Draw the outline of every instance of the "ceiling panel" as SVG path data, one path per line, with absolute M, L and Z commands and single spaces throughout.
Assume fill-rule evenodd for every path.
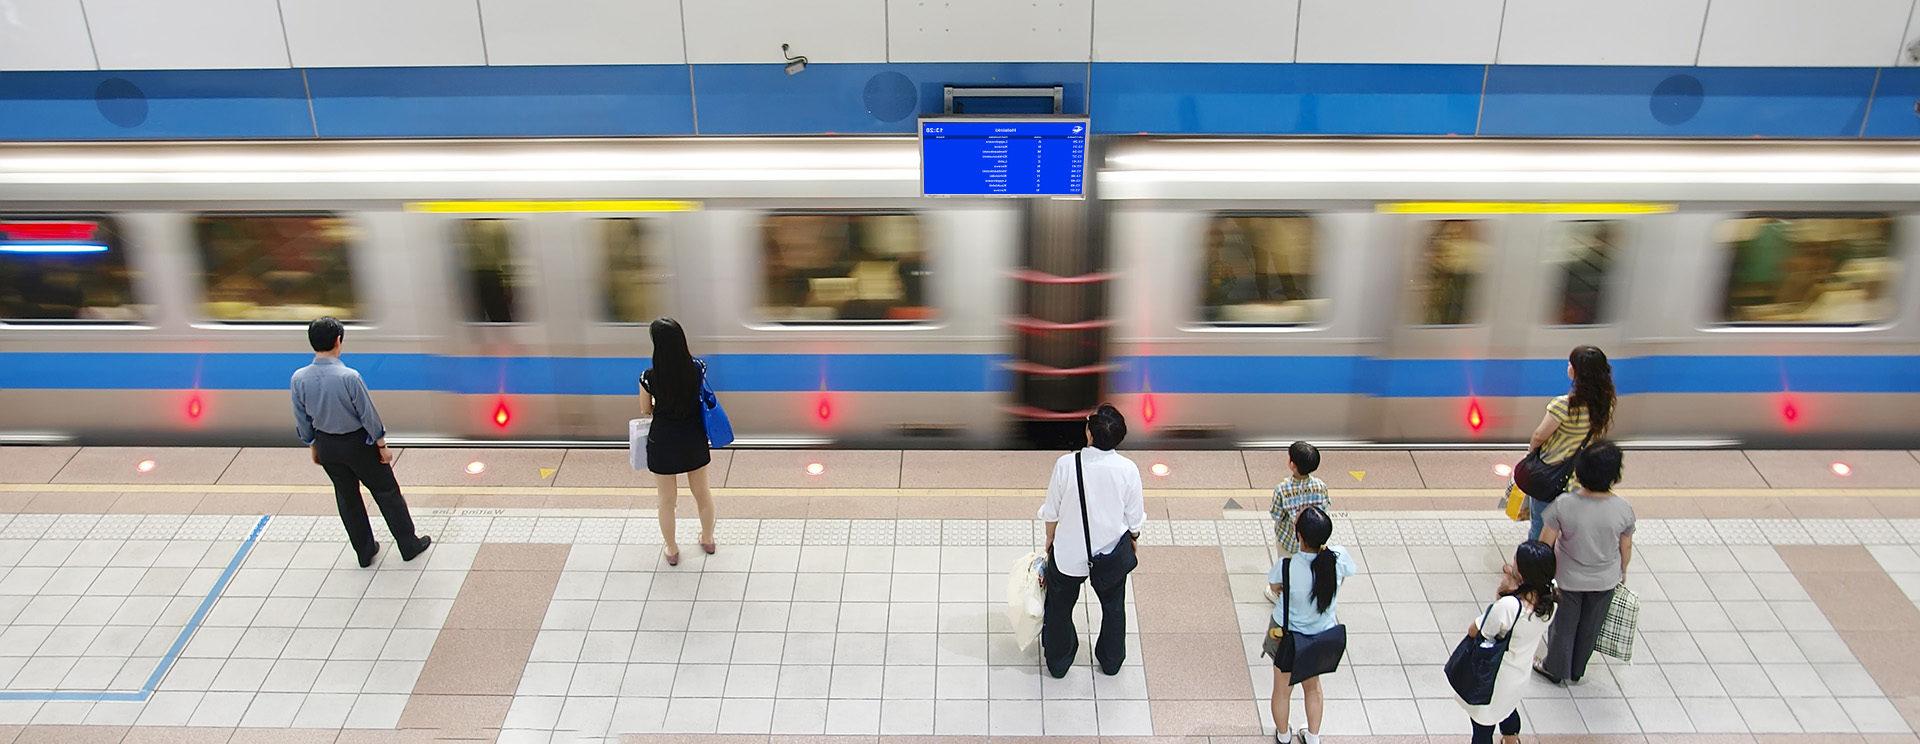
M 1903 45 L 1902 36 L 1913 7 L 1912 0 L 1846 0 L 1842 2 L 1808 2 L 1804 0 L 1715 0 L 1708 11 L 1698 64 L 1705 66 L 1878 66 L 1890 64 Z
M 96 64 L 80 0 L 0 0 L 0 71 L 95 69 Z
M 280 0 L 293 64 L 302 67 L 477 65 L 486 64 L 477 3 L 472 0 Z
M 190 3 L 171 3 L 148 0 L 85 0 L 88 22 L 102 69 L 177 69 L 286 68 L 290 62 L 275 0 L 196 0 Z
M 886 62 L 885 7 L 883 0 L 808 0 L 804 3 L 767 0 L 694 0 L 683 4 L 688 61 L 698 64 L 747 63 L 782 63 L 780 44 L 791 43 L 793 53 L 820 62 Z
M 480 0 L 488 62 L 495 65 L 637 64 L 683 64 L 685 60 L 679 0 Z
M 1483 64 L 1494 61 L 1503 0 L 1301 0 L 1296 62 Z
M 1240 0 L 1186 0 L 1175 4 L 1164 0 L 1096 0 L 1093 12 L 1093 57 L 1095 61 L 1127 62 L 1291 62 L 1293 57 L 1298 0 L 1280 0 L 1250 4 Z
M 1611 0 L 1601 4 L 1586 0 L 1528 0 L 1507 3 L 1501 28 L 1498 62 L 1502 64 L 1551 65 L 1625 65 L 1680 66 L 1693 65 L 1709 0 Z
M 1086 62 L 1091 54 L 1092 0 L 887 0 L 887 19 L 891 61 L 900 62 L 976 61 L 981 62 Z

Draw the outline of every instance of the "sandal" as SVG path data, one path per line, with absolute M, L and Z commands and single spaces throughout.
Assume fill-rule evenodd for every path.
M 715 554 L 717 550 L 717 545 L 715 541 L 699 542 L 701 548 L 706 554 L 711 555 Z
M 679 566 L 680 556 L 677 552 L 670 553 L 663 547 L 661 552 L 663 557 L 669 566 Z

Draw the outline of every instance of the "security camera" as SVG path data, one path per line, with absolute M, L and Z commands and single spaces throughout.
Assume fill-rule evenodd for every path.
M 806 56 L 800 56 L 792 55 L 789 50 L 789 44 L 782 43 L 781 47 L 782 53 L 786 60 L 785 69 L 786 74 L 791 75 L 795 75 L 805 70 L 808 63 Z

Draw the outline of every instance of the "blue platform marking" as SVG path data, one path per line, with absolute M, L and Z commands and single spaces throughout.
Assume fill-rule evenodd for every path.
M 144 702 L 149 698 L 175 662 L 228 584 L 270 520 L 271 515 L 261 515 L 250 534 L 237 550 L 213 586 L 148 678 L 138 691 L 20 691 L 0 690 L 0 701 Z

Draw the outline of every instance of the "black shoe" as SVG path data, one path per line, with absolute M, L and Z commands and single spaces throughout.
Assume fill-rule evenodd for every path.
M 402 555 L 403 561 L 410 561 L 422 554 L 431 546 L 432 538 L 426 535 L 419 535 L 417 539 L 415 548 L 410 552 L 402 550 Z
M 370 567 L 379 553 L 380 545 L 375 543 L 374 548 L 371 552 L 358 556 L 359 567 L 366 568 Z
M 1100 668 L 1101 673 L 1106 676 L 1115 676 L 1119 672 L 1123 664 L 1117 663 L 1111 666 L 1101 665 Z
M 1558 687 L 1564 684 L 1562 679 L 1546 671 L 1541 666 L 1534 666 L 1532 669 L 1535 674 L 1547 680 Z

